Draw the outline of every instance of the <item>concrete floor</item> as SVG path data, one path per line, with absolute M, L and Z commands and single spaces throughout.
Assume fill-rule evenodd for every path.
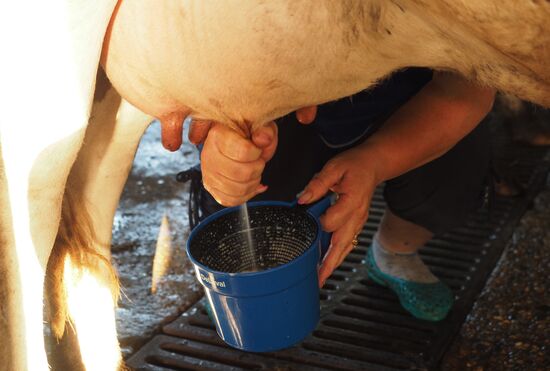
M 545 187 L 535 200 L 531 209 L 522 218 L 503 254 L 462 328 L 441 366 L 441 370 L 550 370 L 550 288 L 549 284 L 550 264 L 550 177 Z
M 168 322 L 198 299 L 200 291 L 184 253 L 184 244 L 188 235 L 187 204 L 188 200 L 187 185 L 175 182 L 175 174 L 197 163 L 197 153 L 193 146 L 186 144 L 175 155 L 161 149 L 159 126 L 153 123 L 142 141 L 115 220 L 113 246 L 113 260 L 119 272 L 124 291 L 121 305 L 117 313 L 117 322 L 121 341 L 126 356 L 135 351 L 156 332 L 161 324 Z M 549 289 L 550 257 L 547 251 L 550 246 L 550 183 L 545 188 L 535 201 L 533 207 L 523 218 L 505 252 L 441 366 L 441 370 L 550 370 L 550 294 Z M 160 222 L 163 215 L 167 215 L 170 221 L 172 242 L 172 258 L 167 273 L 161 281 L 157 295 L 150 294 L 152 264 Z
M 113 229 L 113 262 L 119 274 L 122 287 L 121 303 L 117 311 L 117 325 L 121 344 L 125 355 L 129 355 L 136 350 L 158 330 L 160 324 L 168 322 L 196 301 L 202 295 L 185 255 L 184 246 L 189 233 L 187 212 L 188 198 L 188 186 L 177 182 L 174 175 L 198 162 L 198 153 L 194 146 L 186 143 L 174 154 L 163 149 L 160 140 L 160 127 L 158 123 L 153 123 L 142 140 L 116 214 Z M 165 215 L 169 218 L 171 241 L 169 265 L 158 286 L 156 295 L 151 293 L 151 274 L 161 219 Z

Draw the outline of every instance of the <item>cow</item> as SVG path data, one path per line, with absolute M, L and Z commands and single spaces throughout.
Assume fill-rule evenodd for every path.
M 1 71 L 2 113 L 0 124 L 0 199 L 3 206 L 0 215 L 0 305 L 0 368 L 8 370 L 48 370 L 43 338 L 43 287 L 48 290 L 49 321 L 56 336 L 64 332 L 65 317 L 70 319 L 77 331 L 86 369 L 113 370 L 123 365 L 115 333 L 100 326 L 113 330 L 117 288 L 109 259 L 112 218 L 140 136 L 153 116 L 161 120 L 165 144 L 172 149 L 177 148 L 183 117 L 222 122 L 245 134 L 255 130 L 256 126 L 298 109 L 347 96 L 376 84 L 394 71 L 413 65 L 457 73 L 471 80 L 548 107 L 550 103 L 550 2 L 541 0 L 525 1 L 423 0 L 305 1 L 295 0 L 230 2 L 194 1 L 54 0 L 50 1 L 6 2 L 0 6 L 3 54 Z M 100 61 L 113 87 L 96 78 Z

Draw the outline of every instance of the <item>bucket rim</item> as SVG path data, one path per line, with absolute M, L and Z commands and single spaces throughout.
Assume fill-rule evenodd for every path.
M 190 252 L 190 248 L 191 242 L 198 232 L 205 228 L 208 223 L 224 215 L 238 210 L 242 205 L 222 209 L 210 215 L 200 222 L 191 232 L 186 243 L 186 253 L 192 264 L 214 275 L 229 277 L 234 279 L 242 277 L 246 278 L 263 275 L 267 272 L 276 272 L 280 270 L 287 269 L 291 266 L 298 263 L 309 255 L 312 249 L 315 249 L 319 243 L 321 227 L 319 220 L 305 209 L 298 209 L 314 222 L 317 228 L 315 238 L 307 249 L 298 257 L 288 262 L 275 267 L 253 272 L 226 272 L 214 270 L 199 262 L 194 258 Z M 272 206 L 281 206 L 291 208 L 295 208 L 294 203 L 281 201 L 255 201 L 246 203 L 247 207 Z

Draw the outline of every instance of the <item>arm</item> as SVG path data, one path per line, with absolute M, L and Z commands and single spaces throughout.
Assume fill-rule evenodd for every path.
M 379 177 L 378 183 L 393 178 L 422 165 L 442 155 L 476 127 L 492 108 L 495 94 L 493 89 L 480 87 L 467 81 L 460 76 L 449 73 L 436 73 L 433 79 L 419 93 L 392 115 L 381 129 L 368 140 L 367 151 L 381 160 L 384 165 L 376 170 Z
M 361 144 L 337 156 L 327 163 L 320 173 L 311 180 L 300 198 L 299 203 L 310 203 L 322 197 L 329 189 L 339 194 L 339 199 L 326 213 L 321 219 L 324 229 L 333 232 L 331 247 L 321 267 L 319 280 L 322 284 L 347 255 L 352 248 L 351 241 L 366 221 L 371 197 L 376 186 L 385 180 L 393 178 L 428 162 L 442 155 L 473 129 L 490 110 L 494 97 L 494 91 L 471 83 L 456 75 L 448 73 L 436 73 L 431 82 L 390 117 L 382 128 Z

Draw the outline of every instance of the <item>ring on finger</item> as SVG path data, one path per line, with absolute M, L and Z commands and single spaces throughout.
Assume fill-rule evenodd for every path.
M 352 243 L 353 248 L 356 248 L 357 247 L 359 242 L 358 239 L 358 234 L 355 234 L 351 243 Z

